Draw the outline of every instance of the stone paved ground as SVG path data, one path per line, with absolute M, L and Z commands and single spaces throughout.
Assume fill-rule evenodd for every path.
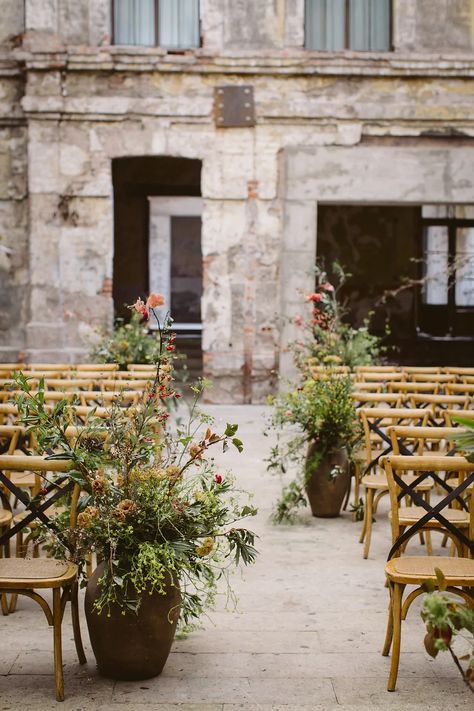
M 180 709 L 184 711 L 323 711 L 373 711 L 381 709 L 439 710 L 472 708 L 472 697 L 463 686 L 446 655 L 434 662 L 423 652 L 423 626 L 415 605 L 404 627 L 398 690 L 394 693 L 385 692 L 389 661 L 379 654 L 385 631 L 387 595 L 383 585 L 383 564 L 390 537 L 385 514 L 376 523 L 370 560 L 364 561 L 357 541 L 359 528 L 348 514 L 334 520 L 316 520 L 306 513 L 299 525 L 274 528 L 267 519 L 279 487 L 278 479 L 267 474 L 263 460 L 271 442 L 261 434 L 265 407 L 209 407 L 219 420 L 239 422 L 246 451 L 226 457 L 244 487 L 254 490 L 261 515 L 251 523 L 260 536 L 258 546 L 261 554 L 257 565 L 234 580 L 240 597 L 239 612 L 216 611 L 203 629 L 176 643 L 161 677 L 138 683 L 119 683 L 97 677 L 90 645 L 85 646 L 89 662 L 85 669 L 76 663 L 69 619 L 64 626 L 64 649 L 66 700 L 60 708 L 66 710 L 96 709 L 102 711 L 129 709 L 139 711 Z M 51 633 L 45 626 L 40 609 L 24 598 L 17 613 L 1 620 L 0 655 L 0 710 L 59 708 L 54 701 Z

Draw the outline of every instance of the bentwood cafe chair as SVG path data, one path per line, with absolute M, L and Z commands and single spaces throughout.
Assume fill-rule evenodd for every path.
M 56 695 L 57 701 L 64 701 L 64 685 L 62 663 L 62 639 L 61 630 L 64 611 L 67 601 L 71 602 L 73 630 L 76 649 L 80 664 L 84 664 L 86 660 L 81 639 L 79 621 L 77 567 L 74 563 L 46 558 L 25 559 L 21 558 L 1 558 L 0 563 L 0 597 L 7 594 L 28 596 L 39 604 L 45 615 L 48 623 L 53 629 L 54 666 Z M 37 456 L 3 455 L 0 458 L 0 479 L 2 484 L 8 488 L 15 487 L 3 472 L 10 471 L 24 471 L 66 473 L 71 467 L 70 461 L 50 460 Z M 80 487 L 71 481 L 59 486 L 53 481 L 46 485 L 46 493 L 43 503 L 37 506 L 25 499 L 26 507 L 33 519 L 41 519 L 47 526 L 50 522 L 45 512 L 51 507 L 52 503 L 67 495 L 71 497 L 70 519 L 71 527 L 75 526 Z M 11 536 L 28 524 L 28 517 L 13 527 L 4 535 Z M 52 607 L 39 591 L 52 590 Z M 13 492 L 23 502 L 24 493 L 18 490 Z M 0 546 L 4 539 L 0 538 Z

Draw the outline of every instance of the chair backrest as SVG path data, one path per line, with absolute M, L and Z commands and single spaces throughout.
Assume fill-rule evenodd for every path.
M 391 365 L 376 365 L 364 366 L 360 365 L 354 367 L 354 372 L 359 373 L 370 373 L 377 372 L 384 373 L 388 372 L 390 373 L 401 369 L 397 366 Z
M 98 364 L 90 363 L 81 363 L 73 366 L 74 369 L 79 372 L 84 371 L 102 372 L 111 371 L 116 371 L 119 369 L 119 365 L 116 363 L 102 363 Z
M 474 367 L 443 367 L 443 372 L 456 375 L 459 377 L 466 376 L 474 376 Z
M 41 472 L 45 474 L 49 472 L 60 473 L 66 473 L 75 467 L 70 460 L 53 460 L 38 456 L 8 455 L 0 455 L 0 471 L 6 472 L 10 471 L 21 472 L 31 472 L 36 473 Z M 77 518 L 77 506 L 81 489 L 77 482 L 72 489 L 71 499 L 70 520 L 70 526 L 75 527 Z
M 456 374 L 438 373 L 440 374 L 432 373 L 412 373 L 409 378 L 415 382 L 440 382 L 438 383 L 455 382 L 456 380 Z
M 447 394 L 463 394 L 472 397 L 474 396 L 474 383 L 469 384 L 467 383 L 446 383 L 445 388 Z
M 358 392 L 356 391 L 352 393 L 352 397 L 357 407 L 375 406 L 380 407 L 391 406 L 400 408 L 404 399 L 402 395 L 394 393 L 380 393 Z
M 442 372 L 442 368 L 435 366 L 402 366 L 401 369 L 404 372 L 408 374 L 438 374 Z
M 409 382 L 390 382 L 388 385 L 389 392 L 412 393 L 428 393 L 435 394 L 439 392 L 440 387 L 440 383 L 426 382 L 418 383 L 420 382 L 407 381 Z
M 405 424 L 422 426 L 426 426 L 430 413 L 426 409 L 410 408 L 358 408 L 356 411 L 362 422 L 364 432 L 367 466 L 371 466 L 375 458 L 375 448 L 387 448 L 390 442 L 391 449 L 391 443 L 389 437 L 384 430 L 390 426 Z
M 355 392 L 362 392 L 364 391 L 372 393 L 379 393 L 383 392 L 386 388 L 385 383 L 378 381 L 363 381 L 355 380 L 353 384 L 353 388 Z
M 467 409 L 469 406 L 470 400 L 468 396 L 458 395 L 449 395 L 414 393 L 407 393 L 406 395 L 411 407 L 426 407 L 436 414 L 440 414 L 445 409 Z
M 442 473 L 447 472 L 456 474 L 461 485 L 465 480 L 466 476 L 474 472 L 474 464 L 467 461 L 463 456 L 413 456 L 391 455 L 381 459 L 386 473 L 390 496 L 391 512 L 392 543 L 395 544 L 399 536 L 400 525 L 399 510 L 402 490 L 394 477 L 395 473 L 401 476 L 411 473 L 416 477 L 424 473 L 430 476 L 434 473 Z M 474 485 L 470 495 L 470 521 L 468 537 L 472 544 L 474 540 Z M 393 554 L 400 555 L 400 548 Z M 407 495 L 406 490 L 402 494 Z
M 401 381 L 406 380 L 406 376 L 403 372 L 395 371 L 378 371 L 374 372 L 368 371 L 363 372 L 358 372 L 358 378 L 363 381 L 383 381 L 384 383 L 388 383 L 392 381 Z
M 446 426 L 452 426 L 456 424 L 453 418 L 460 417 L 466 420 L 474 420 L 474 410 L 468 409 L 470 410 L 462 410 L 450 408 L 441 411 Z
M 454 449 L 454 445 L 451 438 L 455 435 L 459 434 L 464 431 L 462 428 L 452 427 L 424 427 L 402 426 L 392 426 L 387 428 L 387 434 L 391 437 L 393 455 L 407 454 L 400 451 L 400 444 L 403 448 L 412 446 L 412 453 L 420 456 L 432 454 L 446 454 Z M 436 452 L 430 452 L 428 448 L 430 445 L 439 447 Z

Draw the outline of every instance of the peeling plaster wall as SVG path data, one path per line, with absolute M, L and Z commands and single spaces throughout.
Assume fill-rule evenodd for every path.
M 400 200 L 411 202 L 410 186 L 401 191 L 406 171 L 428 185 L 426 200 L 449 201 L 454 194 L 472 195 L 473 179 L 465 148 L 455 149 L 458 173 L 451 183 L 434 184 L 420 152 L 427 135 L 434 141 L 464 140 L 467 146 L 474 137 L 472 102 L 474 55 L 470 50 L 471 2 L 430 2 L 429 19 L 408 0 L 395 0 L 394 53 L 310 54 L 304 50 L 303 0 L 201 0 L 202 48 L 179 56 L 160 49 L 110 47 L 109 0 L 26 0 L 26 33 L 22 47 L 7 49 L 0 85 L 8 99 L 0 127 L 5 137 L 0 153 L 0 235 L 16 246 L 15 267 L 0 254 L 0 345 L 13 354 L 24 347 L 31 360 L 84 359 L 93 326 L 112 319 L 113 209 L 111 159 L 132 156 L 177 156 L 202 160 L 201 189 L 204 204 L 202 238 L 204 266 L 203 339 L 205 371 L 216 382 L 211 397 L 216 401 L 261 401 L 274 384 L 279 363 L 286 369 L 288 355 L 279 351 L 289 332 L 281 321 L 301 304 L 301 291 L 312 286 L 311 266 L 315 258 L 317 201 L 312 191 L 316 183 L 325 200 L 359 182 L 358 161 L 364 151 L 361 170 L 370 163 L 377 141 L 406 141 L 406 161 L 397 173 L 384 158 L 375 179 L 366 184 L 363 200 L 372 201 L 380 183 L 389 197 L 398 191 Z M 213 114 L 214 87 L 250 83 L 255 93 L 256 127 L 216 129 Z M 331 161 L 331 150 L 347 150 L 348 165 Z M 439 166 L 453 161 L 450 146 L 439 150 Z M 11 34 L 0 17 L 0 36 Z M 290 167 L 287 155 L 299 153 Z M 312 169 L 323 165 L 322 177 Z

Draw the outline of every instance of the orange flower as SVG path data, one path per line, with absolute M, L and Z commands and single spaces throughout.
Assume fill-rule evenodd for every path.
M 148 297 L 146 304 L 147 308 L 155 308 L 161 306 L 165 304 L 165 299 L 163 295 L 161 294 L 155 293 L 151 293 Z

